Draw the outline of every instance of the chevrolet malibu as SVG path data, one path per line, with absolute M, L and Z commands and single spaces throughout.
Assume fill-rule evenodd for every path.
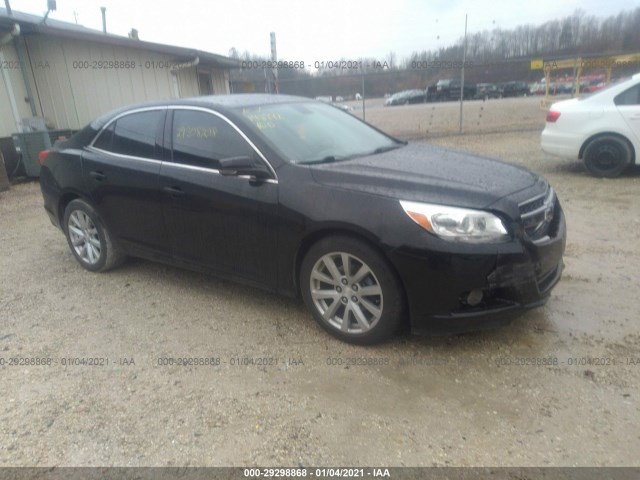
M 417 143 L 405 143 L 332 106 L 307 99 L 279 95 L 230 95 L 166 101 L 124 108 L 98 118 L 68 140 L 41 154 L 41 186 L 45 208 L 52 223 L 64 232 L 71 252 L 81 266 L 97 273 L 116 267 L 129 255 L 200 270 L 290 296 L 301 296 L 317 323 L 340 340 L 367 345 L 390 338 L 403 324 L 416 333 L 447 333 L 481 329 L 505 323 L 526 310 L 543 304 L 560 278 L 565 240 L 565 220 L 556 193 L 543 178 L 525 169 L 488 158 Z
M 640 73 L 627 80 L 618 83 L 596 93 L 579 99 L 575 98 L 555 103 L 551 107 L 546 120 L 546 125 L 541 137 L 541 148 L 547 153 L 567 158 L 582 159 L 591 174 L 598 177 L 615 177 L 620 175 L 631 165 L 639 162 L 640 142 Z

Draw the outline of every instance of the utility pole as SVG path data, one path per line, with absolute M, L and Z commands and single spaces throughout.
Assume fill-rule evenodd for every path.
M 277 61 L 276 36 L 275 32 L 271 32 L 270 36 L 271 56 L 272 68 L 271 72 L 273 80 L 275 93 L 278 94 L 279 92 L 278 76 Z
M 461 71 L 461 80 L 460 101 L 459 124 L 459 133 L 462 133 L 463 121 L 463 106 L 464 92 L 465 66 L 466 60 L 467 38 L 467 14 L 465 14 L 465 31 L 464 35 L 463 56 L 463 61 Z
M 104 7 L 100 7 L 102 15 L 102 17 L 103 33 L 106 34 L 107 33 L 106 18 L 106 7 L 102 6 Z
M 5 5 L 7 12 L 8 16 L 12 16 L 12 11 L 9 0 L 5 0 Z
M 365 110 L 365 79 L 364 70 L 362 70 L 362 103 L 363 121 L 367 120 L 366 119 Z

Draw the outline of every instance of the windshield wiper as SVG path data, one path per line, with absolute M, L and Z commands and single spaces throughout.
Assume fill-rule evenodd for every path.
M 306 165 L 310 164 L 314 164 L 331 163 L 344 160 L 351 158 L 350 156 L 327 156 L 325 157 L 320 159 L 302 162 L 299 163 Z
M 384 147 L 380 147 L 376 149 L 371 153 L 373 154 L 378 154 L 393 150 L 400 148 L 405 145 L 400 144 L 402 145 L 393 145 Z

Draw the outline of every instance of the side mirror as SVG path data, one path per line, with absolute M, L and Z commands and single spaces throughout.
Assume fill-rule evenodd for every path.
M 238 156 L 234 157 L 230 157 L 218 160 L 220 164 L 219 171 L 222 176 L 231 176 L 248 175 L 257 179 L 267 178 L 269 176 L 269 172 L 265 166 L 259 161 L 249 156 Z

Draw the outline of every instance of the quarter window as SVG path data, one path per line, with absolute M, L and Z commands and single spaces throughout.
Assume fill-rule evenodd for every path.
M 630 105 L 640 105 L 640 84 L 639 84 L 626 90 L 615 97 L 614 102 L 617 106 Z
M 94 147 L 107 151 L 111 151 L 111 147 L 113 139 L 113 134 L 115 127 L 115 122 L 112 122 L 106 129 L 102 131 L 102 132 L 93 144 Z
M 216 169 L 220 166 L 219 159 L 239 156 L 253 156 L 253 150 L 237 131 L 225 121 L 215 115 L 200 111 L 186 110 L 175 110 L 173 120 L 172 138 L 173 150 L 173 162 Z

